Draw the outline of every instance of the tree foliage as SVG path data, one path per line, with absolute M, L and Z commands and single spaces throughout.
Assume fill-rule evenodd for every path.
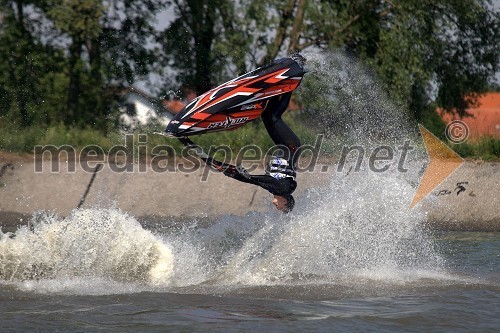
M 63 122 L 67 125 L 90 126 L 106 131 L 108 121 L 107 117 L 116 97 L 112 93 L 112 87 L 132 83 L 141 75 L 146 75 L 155 59 L 153 52 L 147 45 L 154 39 L 155 30 L 153 25 L 156 13 L 166 5 L 163 1 L 143 0 L 113 1 L 89 0 L 54 0 L 40 1 L 2 0 L 0 4 L 0 16 L 3 24 L 0 30 L 0 53 L 1 57 L 0 96 L 5 107 L 1 109 L 5 118 L 7 114 L 22 126 L 28 126 L 34 122 L 50 124 Z
M 437 104 L 446 110 L 464 116 L 467 108 L 474 103 L 479 95 L 487 90 L 498 69 L 498 46 L 500 42 L 498 20 L 500 16 L 498 12 L 494 12 L 490 1 L 482 0 L 465 1 L 457 0 L 421 0 L 391 1 L 387 0 L 339 1 L 314 0 L 308 1 L 294 0 L 280 1 L 247 0 L 241 2 L 245 13 L 246 31 L 253 31 L 248 36 L 253 65 L 261 65 L 277 56 L 295 51 L 339 49 L 356 56 L 375 70 L 393 98 L 407 105 L 414 113 L 415 117 L 420 118 L 434 96 Z
M 390 90 L 396 92 L 403 101 L 407 100 L 418 118 L 422 109 L 417 106 L 430 100 L 433 84 L 437 96 L 436 101 L 438 105 L 451 112 L 456 112 L 463 117 L 467 108 L 474 103 L 479 94 L 485 92 L 488 88 L 490 80 L 498 69 L 498 58 L 499 32 L 498 22 L 499 14 L 488 9 L 488 2 L 479 0 L 473 1 L 442 0 L 437 2 L 430 1 L 406 1 L 394 5 L 380 34 L 377 52 L 367 60 L 374 65 L 377 71 Z
M 294 51 L 318 51 L 341 50 L 358 59 L 375 71 L 391 97 L 409 108 L 416 118 L 422 118 L 427 110 L 436 105 L 463 116 L 479 95 L 491 87 L 492 80 L 498 70 L 499 16 L 489 0 L 363 0 L 357 1 L 335 0 L 119 0 L 0 0 L 0 125 L 11 124 L 21 127 L 60 124 L 94 127 L 106 132 L 108 116 L 116 102 L 112 87 L 130 84 L 153 73 L 160 76 L 166 84 L 155 91 L 188 87 L 200 93 L 223 81 Z M 155 26 L 157 14 L 167 9 L 175 16 L 162 32 Z
M 199 94 L 208 90 L 215 84 L 235 73 L 235 68 L 240 72 L 246 70 L 244 55 L 247 50 L 246 40 L 240 27 L 241 21 L 235 10 L 234 2 L 229 0 L 175 0 L 168 3 L 173 7 L 176 18 L 172 23 L 159 37 L 158 41 L 161 45 L 162 54 L 161 61 L 164 66 L 176 70 L 175 79 L 177 84 L 196 91 Z

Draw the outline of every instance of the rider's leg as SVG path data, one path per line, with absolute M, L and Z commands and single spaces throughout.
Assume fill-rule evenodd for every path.
M 302 145 L 299 139 L 295 134 L 282 119 L 281 116 L 285 111 L 288 106 L 290 100 L 291 94 L 290 94 L 280 96 L 280 98 L 270 100 L 265 110 L 262 115 L 262 119 L 267 130 L 271 138 L 276 145 L 283 145 L 287 147 L 292 154 Z M 296 158 L 294 158 L 293 165 L 295 162 Z

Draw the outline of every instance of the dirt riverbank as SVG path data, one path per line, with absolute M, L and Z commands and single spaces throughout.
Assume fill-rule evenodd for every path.
M 197 169 L 190 172 L 142 172 L 136 164 L 132 166 L 134 172 L 114 172 L 108 163 L 98 172 L 82 207 L 117 207 L 139 218 L 150 216 L 160 217 L 211 217 L 230 214 L 244 215 L 251 211 L 265 211 L 273 209 L 270 203 L 271 195 L 263 189 L 239 182 L 231 181 L 222 175 L 211 172 L 207 175 L 204 168 L 194 168 L 186 162 L 183 167 Z M 42 172 L 36 173 L 32 156 L 1 154 L 0 159 L 0 226 L 7 227 L 26 222 L 33 213 L 39 210 L 52 211 L 64 216 L 68 215 L 79 203 L 87 189 L 93 174 L 77 167 L 75 172 L 68 172 L 68 164 L 64 162 L 59 164 L 59 172 L 51 172 L 50 161 L 44 161 Z M 478 162 L 468 161 L 457 170 L 416 208 L 428 211 L 428 223 L 431 227 L 444 230 L 500 231 L 500 162 Z M 334 169 L 331 165 L 324 164 L 311 173 L 305 172 L 299 174 L 299 185 L 295 196 L 299 198 L 305 189 L 327 185 Z M 466 190 L 460 191 L 460 182 Z

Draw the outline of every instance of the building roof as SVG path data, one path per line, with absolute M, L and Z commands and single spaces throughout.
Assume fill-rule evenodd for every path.
M 118 93 L 124 98 L 129 95 L 134 93 L 140 96 L 148 101 L 155 107 L 157 112 L 162 113 L 167 112 L 173 115 L 177 113 L 166 105 L 160 100 L 153 97 L 146 92 L 134 86 L 129 86 L 131 87 L 125 87 L 119 90 Z
M 179 100 L 173 99 L 175 100 L 164 100 L 163 103 L 164 107 L 165 107 L 172 111 L 172 113 L 177 114 L 186 104 L 183 102 Z
M 468 126 L 470 138 L 476 140 L 483 136 L 487 136 L 495 138 L 500 138 L 500 92 L 491 92 L 484 95 L 478 99 L 477 106 L 467 110 L 468 113 L 472 115 L 471 117 L 465 117 L 461 119 L 456 115 L 447 113 L 440 109 L 437 110 L 445 123 L 460 119 L 462 121 Z

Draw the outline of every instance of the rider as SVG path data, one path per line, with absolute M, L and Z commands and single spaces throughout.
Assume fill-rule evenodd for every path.
M 287 108 L 291 98 L 292 92 L 272 97 L 268 102 L 262 114 L 262 119 L 267 131 L 274 143 L 278 146 L 280 153 L 272 156 L 266 167 L 265 175 L 250 175 L 245 169 L 240 166 L 234 166 L 211 159 L 211 165 L 218 170 L 223 172 L 227 176 L 243 182 L 257 185 L 267 190 L 274 195 L 273 203 L 277 209 L 285 213 L 290 212 L 296 203 L 292 195 L 297 186 L 295 170 L 299 153 L 298 153 L 301 143 L 299 139 L 295 134 L 285 123 L 281 117 Z M 294 59 L 302 66 L 305 60 L 299 55 L 295 55 Z

